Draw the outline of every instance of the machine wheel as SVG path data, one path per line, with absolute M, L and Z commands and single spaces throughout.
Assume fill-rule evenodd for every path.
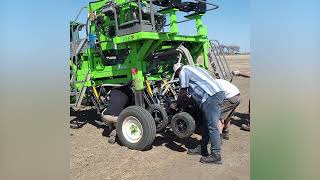
M 196 126 L 195 121 L 191 115 L 185 112 L 181 112 L 176 114 L 172 117 L 171 124 L 172 130 L 174 134 L 180 138 L 187 138 L 189 137 L 194 133 L 195 129 Z
M 144 150 L 151 146 L 155 138 L 156 134 L 156 126 L 154 121 L 150 113 L 145 109 L 139 106 L 131 106 L 124 109 L 119 115 L 116 127 L 117 127 L 117 135 L 122 144 L 126 146 L 131 149 L 140 150 Z
M 156 132 L 160 132 L 164 130 L 167 126 L 169 122 L 168 120 L 168 116 L 164 108 L 160 105 L 156 104 L 153 104 L 149 106 L 148 110 L 151 114 L 155 122 L 156 126 Z

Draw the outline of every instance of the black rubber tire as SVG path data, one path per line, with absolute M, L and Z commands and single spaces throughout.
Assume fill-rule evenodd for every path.
M 165 110 L 161 105 L 157 104 L 153 104 L 148 107 L 148 110 L 153 117 L 155 121 L 156 125 L 156 132 L 161 132 L 165 130 L 169 123 L 168 116 Z M 161 114 L 162 118 L 161 117 L 162 121 L 161 124 L 158 124 L 156 118 L 154 114 L 155 114 L 155 110 L 156 111 Z
M 125 146 L 131 149 L 138 150 L 144 150 L 149 148 L 152 144 L 155 138 L 156 134 L 156 126 L 152 116 L 151 115 L 147 110 L 139 106 L 130 106 L 126 108 L 119 114 L 119 116 L 116 124 L 117 132 L 117 136 L 121 143 Z M 122 129 L 123 122 L 127 116 L 132 116 L 137 118 L 141 124 L 143 130 L 143 134 L 141 138 L 138 142 L 134 143 L 127 141 L 123 134 Z
M 171 127 L 174 134 L 180 138 L 187 138 L 191 136 L 194 133 L 196 125 L 195 122 L 194 118 L 188 113 L 186 112 L 181 112 L 174 115 L 171 120 Z M 184 126 L 183 130 L 179 129 L 182 127 L 177 124 L 181 123 L 182 122 Z

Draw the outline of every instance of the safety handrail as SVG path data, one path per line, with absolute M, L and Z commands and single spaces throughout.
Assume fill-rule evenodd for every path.
M 209 3 L 205 1 L 201 0 L 197 0 L 197 2 L 202 2 L 208 5 L 212 6 L 212 8 L 206 9 L 206 12 L 218 9 L 220 7 L 218 5 L 211 3 Z M 178 24 L 186 22 L 193 20 L 191 19 L 185 19 L 187 20 L 177 21 L 176 24 Z M 169 26 L 171 24 L 165 24 L 167 25 L 163 25 L 165 26 Z
M 221 47 L 222 47 L 219 41 L 215 40 L 212 40 L 218 44 L 218 47 L 221 53 L 226 64 L 227 68 L 229 70 L 229 74 L 230 72 L 231 74 L 230 69 L 227 62 L 226 61 L 225 55 Z
M 217 63 L 211 62 L 209 63 L 219 66 L 215 68 L 220 68 L 217 70 L 221 72 L 221 74 L 219 75 L 223 76 L 219 78 L 228 79 L 232 80 L 232 74 L 230 70 L 229 66 L 227 62 L 223 51 L 219 42 L 220 41 L 214 40 L 210 40 L 212 49 L 212 52 L 216 61 L 215 62 Z

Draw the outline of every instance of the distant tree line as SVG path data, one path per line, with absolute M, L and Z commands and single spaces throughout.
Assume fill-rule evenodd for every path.
M 232 45 L 226 46 L 228 45 L 221 45 L 221 48 L 224 54 L 229 55 L 239 54 L 240 52 L 240 46 Z

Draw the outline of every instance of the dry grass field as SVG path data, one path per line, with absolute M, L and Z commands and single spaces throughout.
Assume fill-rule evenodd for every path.
M 81 179 L 85 180 L 92 179 L 131 179 L 140 180 L 144 179 L 175 180 L 180 179 L 191 180 L 198 179 L 241 180 L 250 179 L 250 151 L 249 147 L 250 141 L 250 132 L 240 130 L 241 123 L 248 117 L 249 79 L 240 77 L 235 77 L 233 83 L 241 90 L 241 103 L 236 112 L 232 122 L 230 140 L 224 140 L 222 151 L 223 164 L 219 165 L 203 164 L 199 163 L 200 156 L 191 156 L 186 154 L 187 148 L 197 143 L 200 138 L 197 134 L 186 140 L 180 140 L 173 135 L 170 131 L 157 136 L 153 146 L 151 150 L 141 152 L 129 149 L 116 143 L 111 145 L 107 141 L 107 133 L 103 126 L 94 121 L 100 118 L 94 112 L 90 110 L 83 112 L 81 117 L 78 117 L 80 122 L 85 122 L 81 128 L 76 129 L 70 128 L 70 142 L 71 146 L 70 159 L 70 179 Z M 250 55 L 227 56 L 231 70 L 250 71 Z M 71 116 L 71 121 L 77 117 Z

